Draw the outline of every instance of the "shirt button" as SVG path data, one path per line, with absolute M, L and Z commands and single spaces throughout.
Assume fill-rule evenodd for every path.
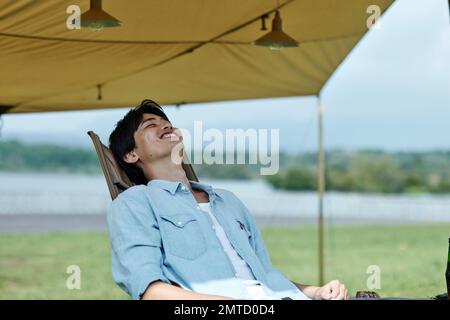
M 239 274 L 237 273 L 235 273 L 235 277 L 239 277 Z
M 180 225 L 183 223 L 180 221 L 178 221 L 177 224 Z

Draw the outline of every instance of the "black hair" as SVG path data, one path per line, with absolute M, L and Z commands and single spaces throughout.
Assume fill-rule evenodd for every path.
M 149 99 L 145 99 L 136 107 L 132 109 L 120 120 L 117 123 L 109 138 L 109 147 L 115 158 L 118 164 L 125 172 L 130 179 L 135 184 L 147 184 L 148 181 L 140 167 L 134 164 L 127 163 L 123 159 L 125 155 L 133 150 L 136 146 L 134 134 L 142 121 L 144 114 L 149 113 L 158 115 L 168 121 L 169 121 L 159 104 Z

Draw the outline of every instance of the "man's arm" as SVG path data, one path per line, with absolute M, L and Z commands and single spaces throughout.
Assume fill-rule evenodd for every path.
M 141 300 L 233 300 L 233 298 L 223 296 L 204 294 L 194 292 L 186 290 L 182 288 L 166 283 L 162 281 L 156 281 L 149 285 L 147 289 L 143 295 L 142 294 Z
M 112 203 L 109 209 L 107 218 L 110 235 L 112 252 L 112 271 L 114 279 L 119 286 L 131 295 L 133 299 L 153 299 L 158 300 L 169 299 L 173 300 L 182 299 L 232 299 L 227 297 L 202 294 L 189 291 L 171 284 L 170 280 L 164 275 L 161 268 L 162 262 L 162 241 L 158 226 L 151 207 L 144 201 L 139 201 L 136 195 L 123 194 Z
M 314 299 L 348 299 L 348 292 L 344 285 L 337 280 L 334 280 L 321 287 L 299 284 L 292 281 L 291 282 L 308 297 Z M 243 203 L 236 197 L 236 199 L 245 213 L 249 222 L 253 240 L 253 247 L 257 256 L 264 265 L 278 272 L 273 266 L 263 240 L 260 232 L 253 217 Z
M 312 299 L 316 299 L 316 294 L 319 289 L 319 287 L 311 285 L 306 285 L 297 283 L 293 281 L 290 281 L 300 290 L 308 297 Z
M 349 298 L 348 291 L 343 284 L 341 284 L 339 280 L 334 280 L 321 287 L 310 285 L 305 285 L 296 283 L 291 281 L 294 285 L 308 297 L 312 299 L 320 299 L 329 300 L 333 299 L 340 300 L 348 300 Z M 259 258 L 260 258 L 261 262 L 273 268 L 266 248 L 262 239 L 262 237 L 251 215 L 249 215 L 253 228 L 253 232 L 255 244 L 255 251 Z

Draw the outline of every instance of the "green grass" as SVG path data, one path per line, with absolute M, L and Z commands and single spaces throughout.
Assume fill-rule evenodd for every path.
M 367 266 L 378 265 L 381 270 L 381 289 L 377 290 L 383 297 L 426 297 L 446 292 L 444 276 L 450 232 L 450 225 L 436 225 L 352 227 L 335 227 L 326 229 L 326 280 L 339 279 L 346 284 L 352 295 L 358 290 L 366 290 Z M 128 299 L 128 296 L 119 289 L 112 280 L 110 268 L 110 249 L 107 233 L 53 233 L 49 234 L 0 234 L 0 299 Z M 274 265 L 291 279 L 298 282 L 313 284 L 317 283 L 317 233 L 314 227 L 295 227 L 291 228 L 269 228 L 262 231 Z M 81 269 L 81 290 L 67 290 L 66 285 L 67 276 L 66 270 L 69 265 L 78 265 Z

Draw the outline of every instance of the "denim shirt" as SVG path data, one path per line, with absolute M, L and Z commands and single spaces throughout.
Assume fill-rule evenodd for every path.
M 227 255 L 213 230 L 211 218 L 202 212 L 191 192 L 179 182 L 160 180 L 152 180 L 148 184 L 131 187 L 119 195 L 110 205 L 107 216 L 112 254 L 112 274 L 116 283 L 134 299 L 139 299 L 150 283 L 158 280 L 181 287 L 187 290 L 200 293 L 227 296 L 244 300 L 248 294 L 241 280 L 236 277 L 234 269 Z M 213 213 L 237 252 L 249 266 L 256 279 L 262 283 L 267 295 L 277 298 L 307 299 L 303 293 L 280 272 L 273 267 L 261 236 L 253 218 L 240 200 L 231 192 L 221 189 L 214 189 L 208 185 L 190 181 L 192 188 L 203 190 L 208 194 Z

